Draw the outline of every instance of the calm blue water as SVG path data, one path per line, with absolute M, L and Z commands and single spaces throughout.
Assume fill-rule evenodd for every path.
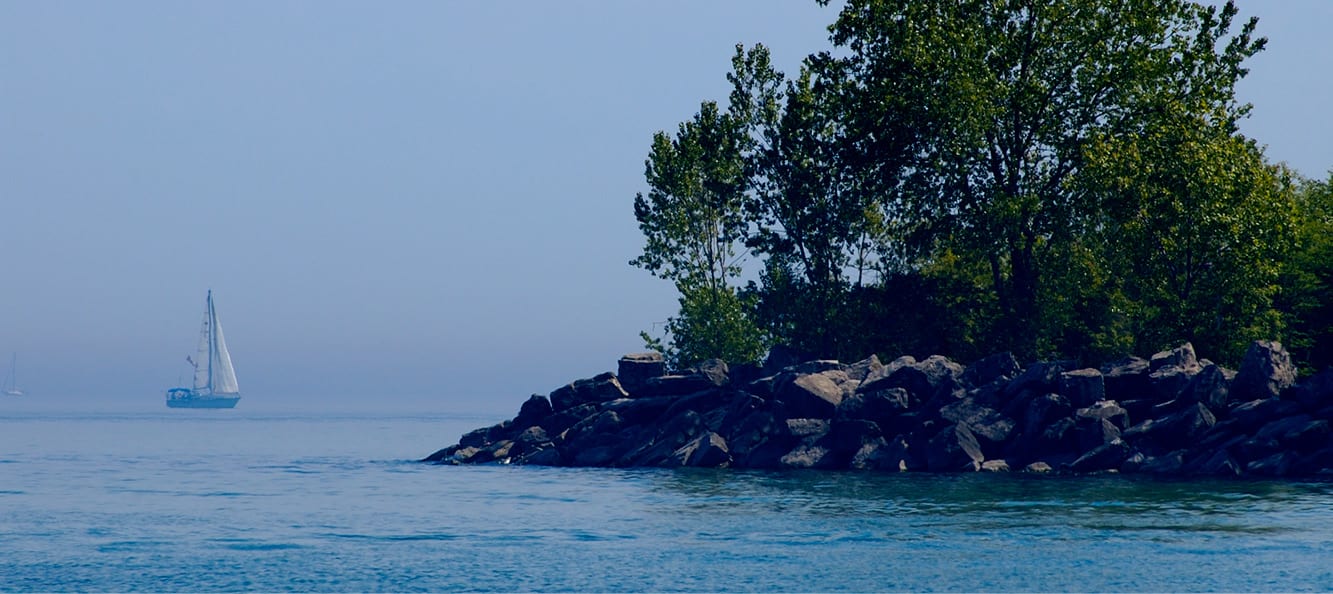
M 120 414 L 0 413 L 0 591 L 644 591 L 1017 591 L 1256 591 L 1333 589 L 1333 483 L 1167 482 L 1110 477 L 1077 479 L 984 475 L 943 476 L 425 466 L 412 462 L 492 419 L 431 416 L 278 415 L 234 410 Z

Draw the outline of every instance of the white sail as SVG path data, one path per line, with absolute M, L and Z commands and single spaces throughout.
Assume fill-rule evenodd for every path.
M 210 307 L 213 335 L 211 356 L 209 362 L 212 372 L 212 394 L 234 394 L 239 392 L 236 376 L 229 353 L 227 349 L 222 329 L 215 310 L 212 305 L 210 292 Z

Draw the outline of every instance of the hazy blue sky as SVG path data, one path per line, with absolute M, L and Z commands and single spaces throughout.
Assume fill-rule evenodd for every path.
M 213 288 L 245 398 L 241 407 L 294 409 L 313 406 L 513 412 L 529 392 L 545 393 L 569 380 L 613 369 L 620 354 L 642 349 L 637 334 L 672 315 L 676 301 L 670 285 L 626 264 L 642 246 L 631 208 L 652 133 L 690 117 L 703 99 L 724 99 L 729 58 L 736 43 L 765 42 L 789 73 L 806 54 L 828 48 L 825 29 L 836 11 L 797 0 L 630 2 L 52 2 L 0 0 L 0 354 L 19 353 L 20 380 L 34 402 L 160 407 L 163 389 L 185 380 L 207 289 Z M 1333 49 L 1333 1 L 1242 2 L 1244 15 L 1257 14 L 1270 44 L 1240 91 L 1256 108 L 1243 130 L 1268 147 L 1268 155 L 1316 178 L 1333 166 L 1333 83 L 1328 75 Z

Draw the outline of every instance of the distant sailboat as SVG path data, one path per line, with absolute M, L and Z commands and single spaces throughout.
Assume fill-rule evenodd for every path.
M 207 299 L 207 304 L 198 349 L 194 358 L 186 357 L 194 368 L 193 388 L 180 387 L 169 389 L 166 395 L 167 406 L 173 408 L 234 408 L 240 398 L 236 376 L 214 305 L 210 289 Z
M 24 392 L 17 387 L 16 372 L 16 353 L 14 353 L 11 362 L 11 368 L 3 388 L 4 394 L 11 396 L 23 396 Z

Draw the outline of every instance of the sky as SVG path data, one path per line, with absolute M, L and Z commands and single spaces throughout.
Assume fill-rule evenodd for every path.
M 187 382 L 207 291 L 213 291 L 246 406 L 273 410 L 342 409 L 511 414 L 530 393 L 547 393 L 572 380 L 614 370 L 621 354 L 644 350 L 639 331 L 657 333 L 676 307 L 673 286 L 627 264 L 643 247 L 632 209 L 652 134 L 690 118 L 703 100 L 725 100 L 730 57 L 736 43 L 768 45 L 779 68 L 794 73 L 804 55 L 830 48 L 826 28 L 837 11 L 806 0 L 489 2 L 435 1 L 43 2 L 0 0 L 0 355 L 16 353 L 25 402 L 90 408 L 160 407 L 164 389 Z M 1238 93 L 1255 108 L 1241 130 L 1267 147 L 1267 156 L 1320 179 L 1333 167 L 1333 78 L 1326 75 L 1333 48 L 1333 1 L 1241 1 L 1242 16 L 1258 16 L 1269 49 L 1254 59 Z

